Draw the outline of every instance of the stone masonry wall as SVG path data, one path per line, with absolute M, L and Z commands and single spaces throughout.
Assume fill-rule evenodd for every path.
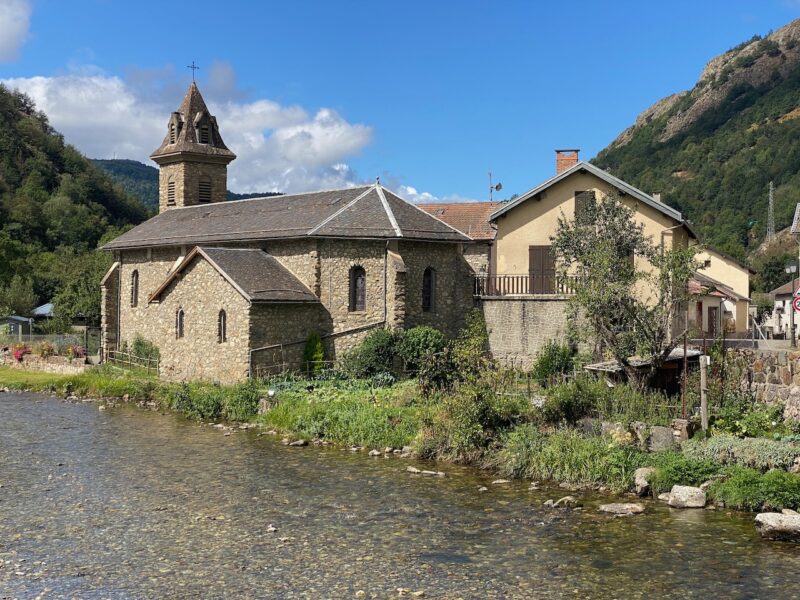
M 568 300 L 563 297 L 533 298 L 505 298 L 484 298 L 480 302 L 489 334 L 489 345 L 493 356 L 505 365 L 529 368 L 542 346 L 550 340 L 563 340 L 567 334 L 567 310 Z
M 119 292 L 119 268 L 118 266 L 108 273 L 101 287 L 101 323 L 100 356 L 105 358 L 109 350 L 115 350 L 117 347 L 117 340 L 119 321 L 119 308 L 118 304 Z
M 412 242 L 400 241 L 399 250 L 406 268 L 405 295 L 405 329 L 420 325 L 428 325 L 438 328 L 451 337 L 455 337 L 463 326 L 466 315 L 474 305 L 472 290 L 471 267 L 455 244 Z M 424 270 L 431 266 L 435 271 L 435 281 L 433 310 L 425 313 L 422 309 L 422 291 Z
M 122 339 L 130 343 L 137 333 L 157 345 L 161 353 L 160 374 L 166 378 L 176 380 L 191 380 L 200 379 L 231 383 L 247 377 L 249 341 L 249 303 L 212 267 L 205 260 L 198 258 L 162 293 L 161 302 L 147 304 L 146 298 L 153 290 L 151 286 L 158 278 L 140 263 L 140 301 L 136 308 L 127 303 L 123 284 L 123 318 Z M 218 316 L 220 310 L 225 310 L 227 322 L 227 342 L 218 343 Z M 176 339 L 176 314 L 179 307 L 185 311 L 184 338 Z M 143 275 L 144 271 L 148 273 L 146 287 Z
M 159 174 L 159 212 L 172 208 L 195 205 L 199 204 L 199 184 L 201 177 L 208 177 L 211 182 L 211 202 L 221 202 L 227 200 L 227 168 L 225 164 L 194 162 L 177 162 L 161 166 Z M 175 207 L 168 206 L 168 182 L 171 176 L 175 183 Z
M 751 391 L 757 400 L 767 403 L 779 402 L 784 405 L 784 418 L 800 421 L 800 352 L 794 351 L 773 351 L 744 349 L 728 350 L 745 363 L 746 369 L 742 383 L 742 387 Z
M 464 247 L 464 257 L 474 273 L 479 274 L 487 274 L 489 271 L 490 253 L 491 245 L 484 242 L 478 242 L 473 244 L 466 244 Z
M 255 374 L 259 374 L 259 368 L 285 363 L 290 370 L 298 370 L 304 367 L 302 359 L 306 341 L 313 331 L 324 335 L 332 329 L 326 311 L 318 304 L 280 304 L 264 303 L 250 306 L 250 338 L 251 348 L 255 350 L 252 356 L 252 367 Z

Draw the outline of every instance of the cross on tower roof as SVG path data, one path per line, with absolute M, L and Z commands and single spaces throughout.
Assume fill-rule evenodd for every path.
M 191 65 L 187 65 L 187 69 L 188 68 L 192 70 L 192 74 L 193 82 L 195 81 L 195 71 L 199 69 L 200 69 L 200 67 L 196 65 L 194 61 L 193 60 Z

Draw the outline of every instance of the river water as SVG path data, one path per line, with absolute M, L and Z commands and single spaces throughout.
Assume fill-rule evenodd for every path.
M 292 448 L 252 430 L 225 435 L 219 429 L 125 405 L 99 411 L 96 404 L 72 403 L 35 395 L 0 394 L 0 598 L 407 598 L 420 590 L 428 598 L 800 598 L 800 546 L 759 540 L 750 515 L 704 510 L 676 510 L 648 501 L 645 515 L 616 519 L 596 512 L 596 506 L 609 498 L 583 494 L 581 511 L 553 511 L 540 507 L 544 500 L 565 495 L 558 487 L 529 491 L 526 481 L 492 486 L 492 476 L 471 469 L 438 465 L 448 476 L 428 478 L 404 472 L 407 465 L 427 466 L 400 458 L 371 458 L 362 453 L 323 447 Z

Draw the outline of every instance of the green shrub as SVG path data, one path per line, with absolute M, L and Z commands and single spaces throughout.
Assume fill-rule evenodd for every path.
M 756 437 L 769 436 L 777 432 L 784 432 L 788 429 L 783 423 L 782 409 L 778 404 L 768 405 L 757 403 L 747 396 L 740 394 L 717 409 L 712 421 L 711 428 L 713 433 L 728 433 L 741 437 Z
M 222 410 L 222 416 L 226 419 L 234 421 L 247 421 L 254 417 L 258 411 L 261 390 L 259 385 L 254 381 L 248 381 L 232 387 L 225 395 Z
M 192 418 L 207 420 L 213 420 L 221 417 L 225 398 L 225 390 L 218 386 L 203 384 L 189 385 L 189 404 L 188 409 L 184 411 L 186 415 Z
M 580 419 L 590 414 L 596 405 L 598 399 L 604 392 L 605 384 L 586 377 L 581 377 L 570 382 L 550 387 L 547 391 L 546 399 L 541 409 L 541 417 L 545 422 L 553 424 L 574 424 Z
M 160 359 L 160 352 L 158 347 L 154 344 L 137 333 L 132 342 L 130 348 L 130 353 L 138 357 L 156 361 Z
M 423 396 L 427 397 L 436 392 L 448 391 L 451 390 L 456 381 L 458 376 L 457 369 L 454 362 L 450 348 L 446 348 L 441 352 L 430 355 L 422 362 L 418 374 L 418 378 L 421 392 Z
M 507 476 L 543 479 L 587 485 L 606 485 L 617 491 L 627 490 L 632 484 L 633 473 L 642 463 L 642 455 L 633 447 L 608 443 L 600 437 L 585 436 L 573 429 L 562 429 L 550 434 L 541 433 L 535 426 L 529 424 L 517 427 L 506 436 L 502 449 L 492 458 L 492 464 Z
M 308 373 L 313 374 L 317 374 L 325 368 L 323 361 L 325 360 L 325 347 L 319 334 L 314 332 L 309 335 L 303 353 L 303 362 Z
M 437 329 L 427 326 L 417 326 L 403 332 L 397 336 L 395 349 L 398 356 L 402 359 L 405 369 L 414 371 L 418 370 L 428 357 L 441 351 L 445 348 L 446 342 L 444 335 Z
M 568 345 L 561 344 L 554 340 L 549 340 L 542 348 L 539 352 L 532 368 L 532 375 L 539 385 L 543 387 L 556 383 L 563 375 L 569 373 L 572 369 L 573 365 L 572 358 L 573 353 Z
M 610 389 L 602 382 L 595 397 L 595 408 L 599 419 L 610 421 L 628 423 L 635 421 L 640 421 L 652 425 L 669 425 L 674 418 L 680 417 L 681 409 L 678 403 L 671 404 L 669 398 L 661 392 L 650 390 L 640 390 L 628 384 L 618 385 Z
M 367 378 L 379 373 L 392 371 L 395 353 L 395 336 L 393 332 L 387 329 L 375 329 L 370 332 L 359 346 L 344 356 L 341 366 L 343 370 L 352 377 L 361 378 Z
M 476 382 L 489 364 L 489 352 L 488 333 L 483 315 L 480 309 L 472 309 L 466 316 L 464 327 L 452 345 L 452 359 L 458 374 L 458 380 Z
M 800 476 L 780 470 L 774 470 L 764 474 L 756 470 L 738 466 L 726 468 L 724 478 L 713 483 L 709 490 L 711 497 L 716 500 L 724 503 L 726 507 L 752 511 L 764 510 L 797 509 L 800 505 Z
M 690 458 L 704 460 L 711 460 L 724 464 L 733 464 L 752 468 L 763 472 L 772 469 L 780 469 L 787 470 L 793 466 L 796 457 L 800 456 L 800 445 L 763 438 L 746 438 L 742 439 L 731 435 L 719 435 L 703 440 L 690 440 L 682 445 L 684 455 Z
M 691 458 L 675 451 L 664 451 L 648 455 L 644 461 L 649 466 L 654 466 L 656 471 L 650 480 L 651 489 L 654 495 L 671 490 L 674 485 L 686 485 L 697 486 L 709 480 L 719 473 L 721 468 L 720 464 L 712 460 Z
M 528 410 L 528 402 L 521 397 L 494 394 L 486 385 L 463 384 L 456 392 L 445 395 L 439 399 L 439 407 L 425 427 L 418 441 L 418 451 L 424 458 L 440 458 L 462 463 L 475 463 L 481 458 L 490 442 L 497 438 L 498 434 L 521 420 Z

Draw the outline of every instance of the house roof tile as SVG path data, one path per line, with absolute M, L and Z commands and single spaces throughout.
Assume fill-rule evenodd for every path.
M 418 205 L 421 209 L 443 221 L 452 227 L 477 240 L 486 241 L 494 240 L 496 235 L 496 229 L 490 222 L 489 218 L 493 212 L 503 205 L 503 202 L 464 202 L 462 203 L 442 203 L 422 204 Z

